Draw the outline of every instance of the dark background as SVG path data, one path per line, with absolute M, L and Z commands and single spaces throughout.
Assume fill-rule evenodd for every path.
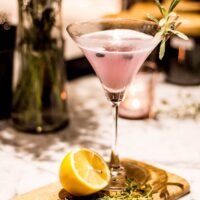
M 12 82 L 13 56 L 13 52 L 15 41 L 15 32 L 16 28 L 12 26 L 10 27 L 4 25 L 6 24 L 2 24 L 0 27 L 0 119 L 8 118 L 10 115 L 11 108 L 12 90 Z
M 11 110 L 12 92 L 12 83 L 13 63 L 13 56 L 15 45 L 15 41 L 16 27 L 12 26 L 10 26 L 7 24 L 1 24 L 0 27 L 0 120 L 2 119 L 6 119 L 10 117 Z M 75 60 L 65 61 L 66 71 L 68 81 L 78 78 L 82 76 L 94 73 L 93 70 L 88 62 L 85 57 L 83 57 Z
M 177 63 L 178 49 L 171 48 L 168 41 L 166 51 L 166 53 L 164 58 L 161 62 L 158 58 L 158 54 L 159 48 L 158 46 L 152 53 L 149 58 L 150 59 L 152 58 L 153 62 L 157 64 L 158 71 L 163 71 L 166 75 L 166 80 L 170 83 L 187 86 L 196 85 L 200 85 L 200 55 L 199 57 L 200 49 L 200 37 L 192 38 L 195 42 L 195 48 L 191 51 L 186 51 L 186 55 L 185 59 L 183 63 Z M 16 27 L 5 24 L 0 24 L 0 119 L 6 119 L 10 117 L 11 110 L 12 92 L 12 84 L 13 62 L 13 56 L 15 45 L 15 41 Z M 73 60 L 65 61 L 65 67 L 68 81 L 90 74 L 94 74 L 94 71 L 85 57 L 84 57 Z

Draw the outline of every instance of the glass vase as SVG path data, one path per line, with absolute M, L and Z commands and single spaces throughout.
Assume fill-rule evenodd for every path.
M 32 132 L 47 132 L 54 131 L 64 126 L 68 123 L 67 101 L 66 80 L 64 66 L 64 60 L 63 56 L 64 42 L 62 35 L 61 4 L 61 0 L 18 0 L 18 5 L 19 21 L 17 29 L 15 58 L 14 63 L 13 86 L 12 113 L 12 120 L 15 127 L 23 131 Z

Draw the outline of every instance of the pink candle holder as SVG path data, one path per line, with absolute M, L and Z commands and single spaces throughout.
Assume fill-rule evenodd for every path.
M 119 109 L 119 116 L 124 118 L 135 119 L 141 119 L 148 118 L 151 116 L 152 112 L 152 107 L 154 96 L 155 76 L 155 64 L 150 61 L 146 63 L 145 64 L 140 71 L 134 79 L 128 89 L 127 92 L 125 99 L 121 103 Z

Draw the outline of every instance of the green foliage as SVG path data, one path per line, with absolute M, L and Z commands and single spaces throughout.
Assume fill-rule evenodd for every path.
M 99 200 L 152 200 L 152 189 L 151 185 L 147 184 L 142 184 L 134 182 L 135 181 L 127 177 L 126 182 L 126 183 L 124 191 L 116 192 L 112 192 L 108 194 L 105 192 L 100 193 L 98 198 L 96 199 Z
M 72 196 L 68 194 L 68 196 L 63 199 L 66 200 L 153 200 L 152 193 L 153 189 L 151 185 L 142 183 L 136 183 L 133 179 L 127 178 L 126 179 L 125 187 L 123 191 L 111 191 L 103 190 L 99 192 L 89 196 L 77 197 Z
M 40 125 L 44 125 L 44 116 L 48 116 L 49 120 L 52 115 L 52 107 L 56 112 L 58 114 L 64 112 L 65 108 L 65 102 L 61 99 L 60 95 L 64 88 L 63 81 L 64 81 L 62 67 L 64 66 L 63 57 L 63 52 L 62 39 L 59 34 L 55 35 L 53 31 L 61 32 L 60 28 L 56 22 L 56 18 L 59 13 L 53 6 L 54 0 L 45 1 L 47 0 L 28 0 L 30 1 L 19 0 L 20 16 L 18 30 L 18 41 L 17 48 L 19 57 L 18 57 L 20 65 L 20 71 L 13 95 L 13 116 L 29 126 Z M 53 124 L 53 120 L 51 120 L 51 124 Z
M 155 2 L 162 16 L 163 17 L 159 20 L 155 18 L 155 17 L 149 14 L 147 14 L 147 17 L 152 21 L 153 21 L 158 24 L 159 28 L 160 26 L 159 30 L 156 35 L 157 36 L 161 37 L 162 40 L 160 46 L 159 57 L 161 60 L 164 56 L 165 52 L 166 42 L 170 37 L 171 35 L 175 35 L 185 40 L 189 39 L 188 38 L 186 35 L 176 30 L 181 24 L 182 22 L 180 21 L 178 16 L 173 11 L 180 1 L 181 0 L 172 0 L 172 1 L 168 9 L 168 10 L 162 6 L 162 5 L 159 0 L 155 0 Z

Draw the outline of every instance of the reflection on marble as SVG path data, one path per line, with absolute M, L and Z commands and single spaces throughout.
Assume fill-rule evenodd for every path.
M 112 121 L 110 105 L 106 100 L 101 87 L 96 78 L 92 77 L 87 77 L 73 81 L 68 84 L 70 116 L 70 125 L 66 128 L 56 133 L 41 135 L 36 135 L 18 132 L 11 127 L 10 123 L 1 122 L 0 129 L 0 192 L 2 200 L 7 200 L 14 196 L 58 180 L 58 172 L 60 163 L 65 154 L 72 148 L 78 147 L 82 146 L 92 148 L 99 152 L 105 159 L 109 159 L 109 150 L 112 132 Z M 180 93 L 183 96 L 189 92 L 193 99 L 200 99 L 199 96 L 200 87 L 189 87 L 185 88 L 164 83 L 159 82 L 156 91 L 156 95 L 155 110 L 159 108 L 162 112 L 158 115 L 156 119 L 134 121 L 122 119 L 119 120 L 120 142 L 120 156 L 140 160 L 162 168 L 185 178 L 190 182 L 192 193 L 180 199 L 187 200 L 200 200 L 200 193 L 199 189 L 200 185 L 200 118 L 195 119 L 188 117 L 178 118 L 170 115 L 170 109 L 175 106 L 183 105 L 183 101 L 179 97 Z M 163 99 L 168 100 L 168 106 L 162 104 Z

